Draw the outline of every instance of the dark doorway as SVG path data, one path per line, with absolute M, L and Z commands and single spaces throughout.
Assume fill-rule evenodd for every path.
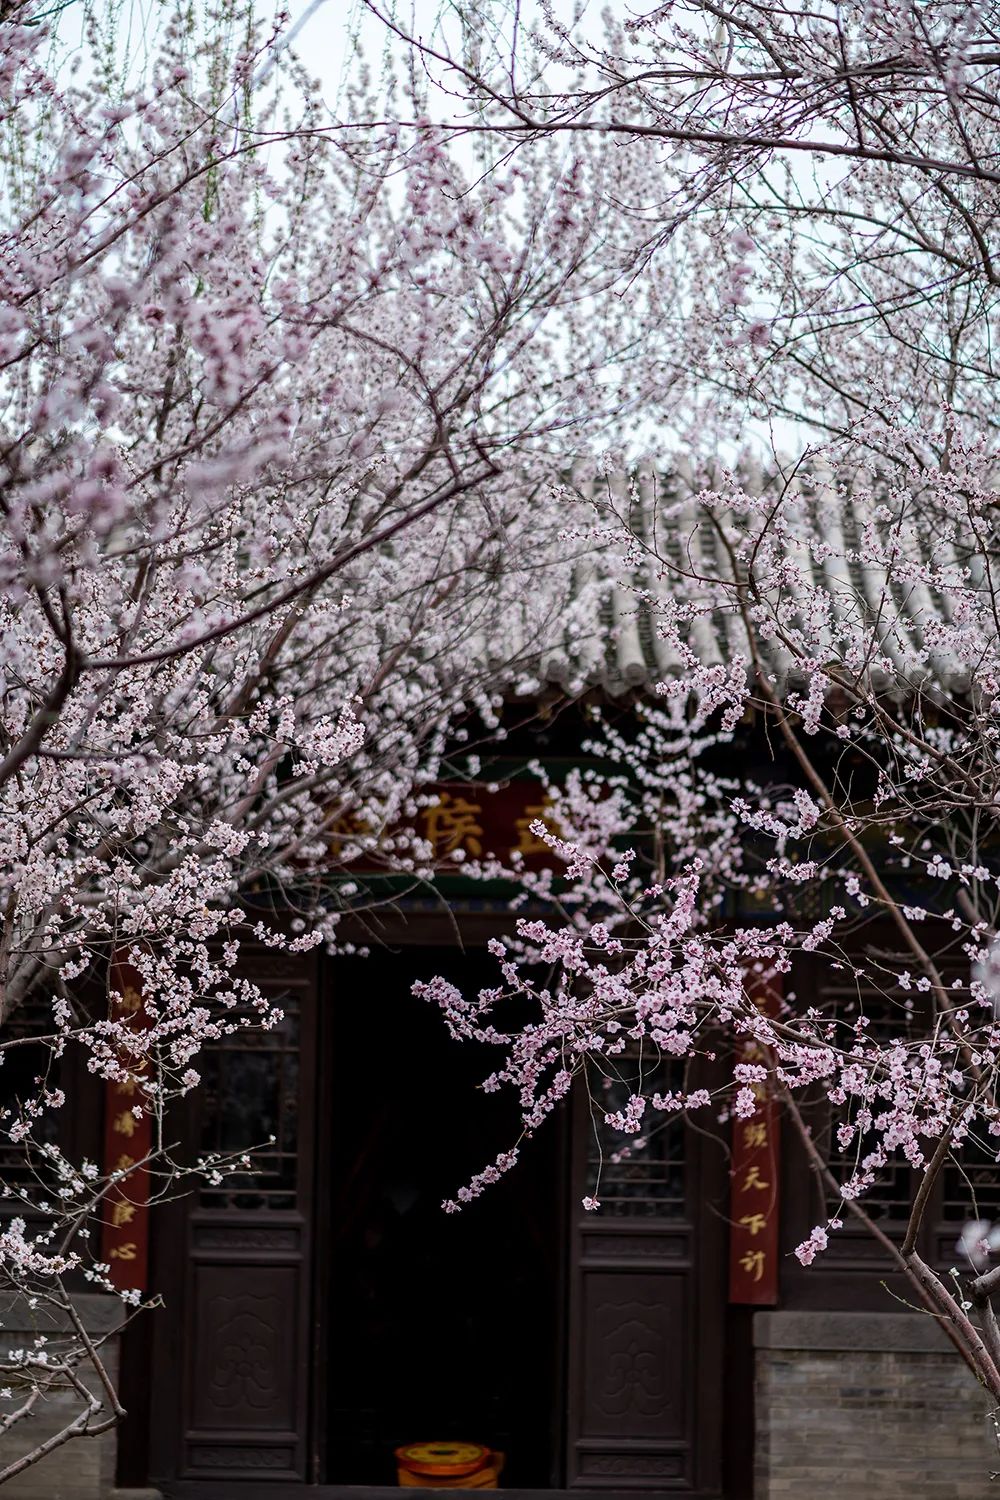
M 566 1180 L 560 1125 L 555 1121 L 523 1144 L 517 1168 L 459 1214 L 445 1214 L 440 1204 L 518 1138 L 516 1102 L 509 1092 L 486 1095 L 478 1085 L 499 1061 L 498 1052 L 452 1041 L 436 1008 L 409 993 L 413 980 L 441 974 L 468 993 L 497 980 L 492 961 L 450 949 L 408 949 L 404 955 L 333 961 L 328 997 L 331 1206 L 326 1369 L 329 1398 L 326 1471 L 330 1483 L 382 1485 L 395 1483 L 394 1447 L 406 1443 L 460 1438 L 505 1452 L 504 1486 L 534 1488 L 558 1484 L 563 1403 L 557 1353 L 561 1338 L 561 1251 Z

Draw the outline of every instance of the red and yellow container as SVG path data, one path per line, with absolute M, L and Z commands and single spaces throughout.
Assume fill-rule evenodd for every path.
M 477 1444 L 444 1441 L 417 1443 L 403 1446 L 395 1450 L 399 1486 L 437 1489 L 497 1489 L 499 1476 L 503 1466 L 504 1455 Z

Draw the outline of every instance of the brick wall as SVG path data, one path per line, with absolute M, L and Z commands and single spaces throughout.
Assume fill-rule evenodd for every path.
M 1000 1459 L 988 1417 L 989 1401 L 931 1318 L 918 1313 L 875 1314 L 780 1312 L 758 1313 L 754 1320 L 755 1366 L 755 1500 L 833 1496 L 840 1500 L 978 1500 L 991 1493 L 990 1472 L 1000 1468 Z

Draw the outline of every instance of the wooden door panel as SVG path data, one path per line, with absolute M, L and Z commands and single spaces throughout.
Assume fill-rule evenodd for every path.
M 296 1327 L 293 1319 L 290 1328 L 286 1311 L 298 1304 L 295 1267 L 262 1266 L 246 1269 L 235 1279 L 231 1265 L 202 1265 L 195 1268 L 193 1298 L 196 1320 L 211 1360 L 199 1370 L 193 1389 L 192 1424 L 194 1429 L 293 1431 L 295 1426 Z
M 718 1490 L 721 1434 L 719 1404 L 705 1395 L 721 1383 L 722 1283 L 724 1224 L 704 1209 L 721 1185 L 705 1183 L 706 1168 L 718 1176 L 722 1160 L 705 1162 L 700 1143 L 680 1121 L 622 1153 L 617 1142 L 602 1141 L 593 1122 L 600 1117 L 582 1090 L 574 1109 L 574 1202 L 570 1217 L 569 1389 L 566 1470 L 570 1489 L 709 1494 Z M 583 1211 L 580 1200 L 593 1193 L 599 1177 L 599 1212 Z M 615 1109 L 620 1102 L 612 1096 L 606 1106 Z
M 588 1435 L 618 1439 L 683 1439 L 686 1431 L 685 1393 L 684 1282 L 681 1277 L 628 1271 L 583 1273 L 584 1371 L 582 1422 Z
M 183 1205 L 185 1256 L 167 1314 L 176 1327 L 157 1369 L 159 1400 L 175 1408 L 173 1438 L 155 1445 L 155 1478 L 304 1480 L 307 1476 L 314 1148 L 317 993 L 315 964 L 272 953 L 258 955 L 246 966 L 254 979 L 285 1015 L 274 1031 L 237 1033 L 205 1057 L 203 1088 L 195 1094 L 190 1136 L 200 1149 L 234 1153 L 259 1145 L 254 1172 L 237 1172 L 204 1185 Z

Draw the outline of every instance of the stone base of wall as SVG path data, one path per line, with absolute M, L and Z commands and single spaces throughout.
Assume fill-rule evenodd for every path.
M 758 1313 L 754 1320 L 755 1362 L 755 1500 L 802 1500 L 806 1497 L 832 1495 L 845 1500 L 981 1500 L 992 1491 L 989 1475 L 1000 1467 L 987 1398 L 930 1315 L 779 1312 Z
M 2 1485 L 3 1500 L 103 1500 L 114 1493 L 117 1433 L 114 1427 L 97 1437 L 74 1437 Z M 61 1430 L 80 1410 L 79 1398 L 73 1392 L 55 1395 L 40 1403 L 33 1414 L 0 1438 L 0 1469 Z M 74 1300 L 88 1334 L 102 1338 L 120 1325 L 123 1312 L 122 1303 L 110 1295 L 82 1294 Z M 24 1346 L 38 1331 L 46 1331 L 27 1308 L 14 1301 L 2 1308 L 2 1345 L 6 1350 Z M 118 1378 L 118 1338 L 111 1337 L 101 1346 L 104 1362 L 113 1382 Z M 88 1388 L 98 1389 L 96 1377 L 89 1372 L 83 1379 Z M 0 1403 L 0 1411 L 16 1405 L 16 1401 Z

